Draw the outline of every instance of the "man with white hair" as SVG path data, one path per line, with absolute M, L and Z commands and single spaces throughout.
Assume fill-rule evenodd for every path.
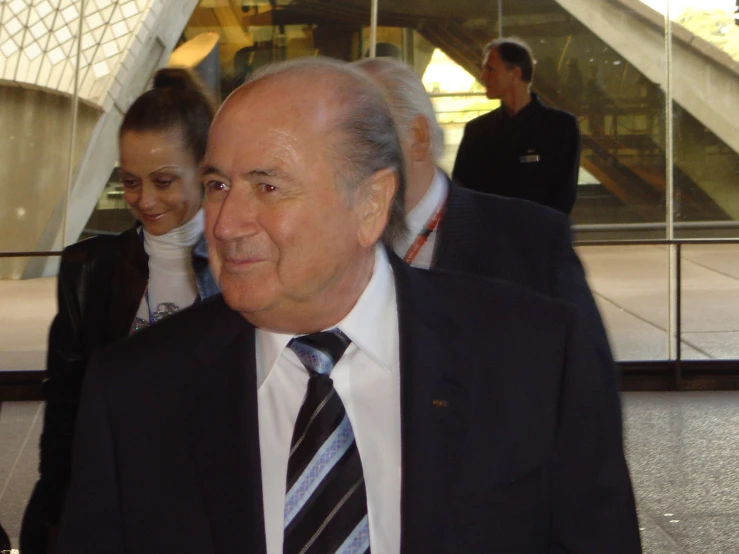
M 449 179 L 436 164 L 444 149 L 443 132 L 437 121 L 433 106 L 422 82 L 409 65 L 389 58 L 364 59 L 353 64 L 369 74 L 384 92 L 399 131 L 405 157 L 407 181 L 405 201 L 406 221 L 409 232 L 393 244 L 395 252 L 413 266 L 439 269 L 500 279 L 520 285 L 539 293 L 574 304 L 586 320 L 604 363 L 600 366 L 606 370 L 605 379 L 617 390 L 617 373 L 602 320 L 585 277 L 582 265 L 572 247 L 568 218 L 556 211 L 527 201 L 480 193 L 461 187 Z
M 97 354 L 89 366 L 80 406 L 72 475 L 56 553 L 331 554 L 502 553 L 638 554 L 639 542 L 634 502 L 618 424 L 608 413 L 612 393 L 591 367 L 600 363 L 573 308 L 504 283 L 411 268 L 385 249 L 402 230 L 405 169 L 399 138 L 382 94 L 365 74 L 341 62 L 309 58 L 276 65 L 255 76 L 226 99 L 212 126 L 203 172 L 207 236 L 211 263 L 223 296 L 202 303 Z

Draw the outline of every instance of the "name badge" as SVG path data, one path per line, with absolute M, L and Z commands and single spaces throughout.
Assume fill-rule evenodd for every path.
M 538 163 L 540 160 L 540 156 L 537 154 L 530 151 L 524 155 L 519 157 L 520 164 L 521 163 Z

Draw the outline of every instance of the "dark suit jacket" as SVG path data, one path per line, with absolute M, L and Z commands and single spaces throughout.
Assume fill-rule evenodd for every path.
M 575 305 L 585 319 L 603 360 L 601 367 L 607 370 L 606 378 L 618 389 L 617 374 L 604 325 L 587 282 L 581 262 L 573 249 L 568 217 L 558 212 L 526 201 L 479 193 L 457 186 L 450 181 L 447 205 L 440 227 L 434 254 L 434 268 L 508 281 L 550 297 L 560 299 Z
M 398 299 L 401 385 L 402 477 L 402 553 L 601 554 L 637 554 L 640 550 L 633 496 L 622 449 L 620 422 L 606 407 L 612 393 L 594 367 L 599 363 L 572 307 L 502 283 L 413 269 L 391 255 Z M 258 423 L 254 328 L 217 297 L 167 320 L 95 355 L 89 367 L 79 417 L 73 476 L 62 524 L 58 553 L 263 553 L 265 548 Z
M 46 402 L 43 431 L 40 442 L 40 476 L 25 511 L 21 535 L 21 547 L 26 554 L 46 554 L 49 529 L 59 523 L 65 494 L 69 484 L 74 426 L 83 380 L 91 352 L 128 336 L 149 279 L 148 258 L 138 234 L 138 228 L 133 228 L 117 235 L 93 237 L 64 248 L 57 284 L 58 312 L 50 328 L 46 373 L 42 388 Z M 202 237 L 193 249 L 192 258 L 199 298 L 204 299 L 219 292 L 209 269 L 205 241 Z
M 529 200 L 569 214 L 575 202 L 580 158 L 580 135 L 577 120 L 572 114 L 543 105 L 532 92 L 532 101 L 513 117 L 509 116 L 502 107 L 472 120 L 466 124 L 453 169 L 453 178 L 465 187 L 482 192 Z

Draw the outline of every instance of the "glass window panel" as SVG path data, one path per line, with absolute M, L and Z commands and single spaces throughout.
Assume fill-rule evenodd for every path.
M 120 233 L 133 226 L 136 221 L 123 198 L 123 187 L 119 177 L 117 167 L 112 172 L 94 209 L 87 222 L 80 238 L 86 238 L 91 236 Z
M 56 237 L 63 222 L 66 196 L 71 136 L 72 101 L 69 97 L 46 90 L 29 89 L 11 81 L 0 81 L 0 144 L 0 251 L 48 251 L 60 246 Z M 0 270 L 0 279 L 9 278 L 9 273 Z
M 736 5 L 734 0 L 679 0 L 671 3 L 672 36 L 673 143 L 674 149 L 672 164 L 674 174 L 675 194 L 674 210 L 676 226 L 675 233 L 677 238 L 722 237 L 739 237 L 739 196 L 736 185 L 739 175 L 739 118 L 735 117 L 737 93 L 739 86 L 739 26 L 734 24 L 734 12 Z
M 668 360 L 668 248 L 664 246 L 638 246 L 625 244 L 613 246 L 578 246 L 577 251 L 585 267 L 588 279 L 608 332 L 615 359 L 621 361 Z M 691 345 L 683 344 L 683 353 L 700 358 L 700 351 L 693 351 Z
M 483 46 L 502 32 L 504 36 L 519 36 L 532 47 L 537 63 L 532 88 L 545 103 L 577 115 L 583 135 L 578 200 L 572 215 L 580 240 L 620 238 L 623 233 L 635 238 L 661 238 L 665 236 L 665 186 L 666 180 L 663 76 L 664 70 L 664 30 L 657 25 L 665 17 L 645 4 L 639 11 L 603 0 L 588 2 L 541 0 L 502 3 L 502 19 L 498 19 L 498 3 L 472 0 L 453 4 L 440 2 L 406 3 L 391 0 L 380 4 L 380 23 L 386 27 L 393 25 L 413 34 L 413 41 L 395 39 L 393 46 L 402 48 L 399 57 L 412 64 L 427 85 L 445 130 L 447 150 L 439 165 L 447 170 L 451 169 L 466 121 L 497 107 L 497 101 L 487 100 L 477 79 Z
M 681 355 L 685 359 L 739 359 L 739 313 L 736 308 L 739 303 L 739 244 L 697 244 L 682 246 L 682 326 L 683 345 L 687 346 Z
M 44 370 L 49 326 L 56 312 L 56 274 L 58 270 L 59 256 L 50 257 L 0 257 L 0 272 L 9 276 L 0 280 L 0 367 L 0 371 Z M 48 276 L 24 278 L 27 274 Z
M 224 98 L 257 68 L 272 62 L 300 57 L 321 55 L 349 61 L 359 59 L 369 44 L 366 28 L 370 20 L 370 1 L 362 2 L 346 0 L 326 4 L 321 2 L 280 2 L 254 1 L 239 7 L 233 2 L 217 0 L 201 0 L 195 9 L 183 33 L 183 39 L 189 40 L 204 32 L 216 32 L 220 35 L 219 52 L 221 97 Z M 394 38 L 386 37 L 388 45 Z

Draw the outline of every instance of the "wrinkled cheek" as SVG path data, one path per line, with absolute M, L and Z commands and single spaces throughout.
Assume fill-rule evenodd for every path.
M 306 301 L 320 294 L 330 287 L 332 280 L 331 276 L 333 272 L 331 266 L 327 263 L 321 263 L 317 256 L 309 256 L 290 264 L 284 263 L 278 266 L 278 276 L 281 285 L 294 301 Z
M 222 288 L 220 284 L 222 269 L 222 263 L 221 259 L 210 245 L 208 248 L 208 261 L 211 273 L 218 284 L 220 288 Z

